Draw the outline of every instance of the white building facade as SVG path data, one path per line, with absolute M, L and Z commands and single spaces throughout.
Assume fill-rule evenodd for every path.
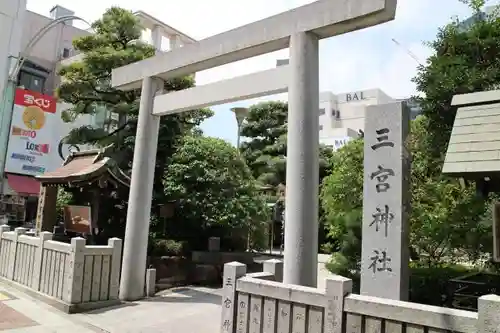
M 321 144 L 332 147 L 335 150 L 340 148 L 353 139 L 359 137 L 364 130 L 364 123 L 367 106 L 372 105 L 384 104 L 399 101 L 408 101 L 411 99 L 394 99 L 380 89 L 371 89 L 354 91 L 337 94 L 326 91 L 320 93 L 319 100 L 319 139 Z M 411 109 L 412 119 L 421 112 L 420 108 L 414 101 L 408 104 Z M 276 62 L 276 67 L 284 66 L 289 64 L 289 59 L 278 59 Z
M 91 32 L 74 27 L 71 20 L 55 25 L 31 48 L 27 48 L 28 42 L 55 19 L 65 16 L 74 15 L 73 11 L 57 5 L 46 16 L 26 10 L 26 0 L 1 0 L 0 8 L 0 40 L 4 46 L 0 52 L 0 89 L 2 101 L 0 151 L 0 220 L 5 218 L 16 225 L 34 220 L 40 186 L 35 176 L 52 171 L 60 167 L 72 149 L 88 149 L 88 146 L 71 147 L 61 142 L 73 128 L 89 125 L 95 127 L 103 127 L 107 119 L 116 117 L 104 108 L 99 108 L 95 114 L 82 116 L 71 123 L 62 122 L 61 113 L 72 106 L 58 102 L 54 92 L 62 79 L 56 74 L 60 66 L 82 59 L 72 47 L 73 39 L 91 34 Z M 160 26 L 167 50 L 196 41 L 144 12 L 135 12 L 145 30 L 145 36 L 153 26 Z M 8 81 L 9 73 L 21 53 L 26 60 L 15 79 Z M 10 90 L 5 89 L 10 81 Z
M 26 4 L 26 0 L 2 0 L 0 3 L 0 41 L 2 46 L 0 49 L 0 91 L 4 91 L 9 71 L 15 63 L 20 52 L 24 21 Z
M 337 94 L 329 92 L 324 92 L 320 93 L 319 130 L 320 143 L 330 146 L 334 149 L 338 149 L 354 138 L 360 137 L 360 131 L 364 131 L 364 124 L 365 114 L 367 106 L 393 102 L 395 100 L 379 89 L 370 89 Z

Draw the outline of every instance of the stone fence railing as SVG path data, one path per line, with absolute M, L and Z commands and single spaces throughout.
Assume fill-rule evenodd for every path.
M 42 232 L 38 237 L 26 236 L 26 228 L 17 228 L 11 232 L 8 226 L 0 226 L 0 280 L 20 289 L 53 305 L 66 312 L 73 312 L 108 306 L 119 302 L 118 297 L 119 279 L 121 259 L 122 241 L 116 238 L 110 239 L 107 246 L 87 246 L 85 239 L 79 237 L 71 239 L 71 244 L 53 241 L 51 232 Z
M 352 280 L 337 275 L 327 279 L 325 290 L 280 283 L 282 274 L 282 263 L 276 260 L 264 263 L 264 273 L 246 274 L 246 265 L 237 262 L 227 263 L 224 268 L 221 333 L 297 333 L 432 333 L 445 332 L 474 333 L 479 332 L 484 333 L 497 332 L 500 325 L 500 297 L 495 295 L 480 296 L 478 304 L 479 312 L 472 312 L 367 296 L 351 294 Z

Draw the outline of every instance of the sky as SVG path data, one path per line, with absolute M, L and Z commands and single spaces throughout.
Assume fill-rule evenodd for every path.
M 424 63 L 431 52 L 424 42 L 433 40 L 438 30 L 453 18 L 466 19 L 470 14 L 469 8 L 457 0 L 399 0 L 395 20 L 384 24 L 320 41 L 320 90 L 338 93 L 375 88 L 379 88 L 389 95 L 395 98 L 409 97 L 416 94 L 415 86 L 410 80 L 415 76 L 418 63 Z M 28 0 L 27 9 L 48 16 L 51 8 L 57 4 L 74 11 L 76 15 L 90 22 L 99 18 L 106 9 L 112 6 L 118 6 L 135 11 L 142 10 L 154 16 L 169 25 L 196 39 L 202 39 L 279 13 L 312 2 L 312 0 L 185 0 L 180 1 L 164 0 L 124 0 L 116 1 L 108 0 L 92 1 L 91 5 L 86 1 L 62 0 Z M 197 85 L 200 85 L 267 69 L 274 68 L 277 59 L 288 58 L 287 49 L 197 73 Z M 287 99 L 286 93 L 276 96 L 244 101 L 211 107 L 216 114 L 201 125 L 206 135 L 222 138 L 235 144 L 237 133 L 236 120 L 229 108 L 236 106 L 248 106 L 263 100 Z M 490 0 L 487 4 L 497 4 L 500 0 Z M 409 56 L 408 51 L 417 57 L 418 61 Z M 87 28 L 82 22 L 81 28 Z

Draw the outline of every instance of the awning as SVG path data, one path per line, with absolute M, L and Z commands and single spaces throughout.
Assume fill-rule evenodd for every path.
M 35 178 L 27 176 L 23 176 L 12 174 L 7 174 L 7 181 L 10 188 L 16 192 L 21 195 L 39 195 L 40 191 L 40 184 Z

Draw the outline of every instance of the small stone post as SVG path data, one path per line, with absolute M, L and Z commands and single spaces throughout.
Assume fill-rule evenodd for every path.
M 274 281 L 278 282 L 282 282 L 283 280 L 283 263 L 281 260 L 275 259 L 272 259 L 264 261 L 263 266 L 263 271 L 267 273 L 272 273 L 274 276 Z
M 3 234 L 10 231 L 10 227 L 7 225 L 0 225 L 0 263 L 4 263 L 7 259 L 8 260 L 10 254 L 2 251 L 2 247 L 1 247 L 3 239 Z M 3 266 L 1 264 L 0 267 L 0 275 L 4 275 L 4 277 L 6 273 L 6 269 L 1 267 Z
M 478 300 L 478 310 L 477 333 L 493 333 L 498 332 L 498 328 L 500 327 L 500 296 L 491 294 L 492 295 L 481 296 Z
M 224 264 L 223 283 L 222 310 L 221 327 L 221 333 L 231 333 L 235 332 L 235 322 L 237 307 L 237 300 L 236 283 L 237 279 L 245 275 L 247 270 L 246 265 L 238 262 L 232 262 Z
M 6 232 L 10 231 L 10 227 L 7 225 L 0 225 L 0 246 L 2 242 L 2 234 Z M 1 256 L 4 256 L 2 255 L 4 254 L 0 253 Z M 1 250 L 1 246 L 0 248 Z
M 156 292 L 156 269 L 152 268 L 150 268 L 146 270 L 146 295 L 147 297 L 151 297 L 155 296 Z
M 68 269 L 65 278 L 66 292 L 63 300 L 69 304 L 77 304 L 82 302 L 83 275 L 84 271 L 85 253 L 86 239 L 79 237 L 71 238 L 71 252 L 67 258 L 66 266 Z
M 352 280 L 338 275 L 326 278 L 326 285 L 325 294 L 328 298 L 327 305 L 325 309 L 324 332 L 327 333 L 342 333 L 343 322 L 343 313 L 344 297 L 348 294 L 352 292 Z
M 211 252 L 219 252 L 220 250 L 220 237 L 210 237 L 208 240 L 208 251 Z
M 43 259 L 43 255 L 45 242 L 53 239 L 53 234 L 49 232 L 41 232 L 39 235 L 39 241 L 38 246 L 36 250 L 34 264 L 34 268 L 32 282 L 32 288 L 37 291 L 40 291 L 41 279 L 41 274 Z

